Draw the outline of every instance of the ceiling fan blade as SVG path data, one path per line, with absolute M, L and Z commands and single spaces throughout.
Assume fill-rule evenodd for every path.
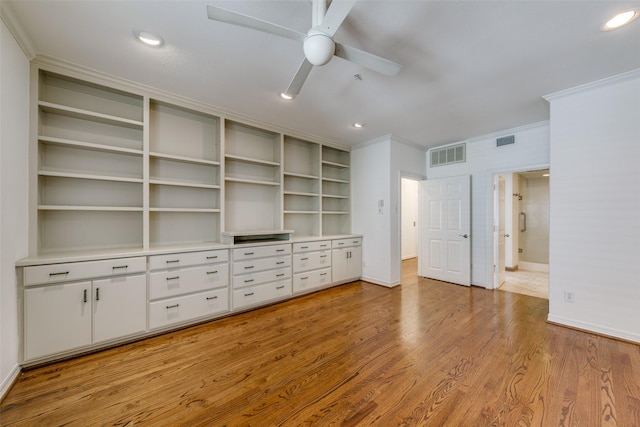
M 288 88 L 284 93 L 289 96 L 294 97 L 298 95 L 304 83 L 313 67 L 313 65 L 305 58 L 301 64 L 298 70 L 290 83 Z
M 209 5 L 207 5 L 208 18 L 217 21 L 231 24 L 272 34 L 296 40 L 302 41 L 306 38 L 306 34 L 272 23 L 236 12 L 221 8 Z
M 334 55 L 350 61 L 357 64 L 365 67 L 373 71 L 389 76 L 395 76 L 404 66 L 392 61 L 352 47 L 336 43 L 336 47 Z
M 357 0 L 333 0 L 320 26 L 320 30 L 332 37 L 336 32 L 347 16 Z M 324 0 L 315 0 L 318 1 L 326 1 Z

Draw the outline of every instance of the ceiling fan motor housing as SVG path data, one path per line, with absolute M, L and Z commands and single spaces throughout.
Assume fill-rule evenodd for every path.
M 321 66 L 327 64 L 333 56 L 335 51 L 335 44 L 330 36 L 314 28 L 312 28 L 308 33 L 303 45 L 303 48 L 306 59 L 312 64 L 316 66 Z

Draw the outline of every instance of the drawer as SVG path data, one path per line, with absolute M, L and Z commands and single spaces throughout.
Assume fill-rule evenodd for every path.
M 233 249 L 233 261 L 275 256 L 291 254 L 291 244 L 281 244 L 279 245 L 275 245 L 241 248 Z
M 94 261 L 67 263 L 25 267 L 24 270 L 24 286 L 41 284 L 66 282 L 92 278 L 120 275 L 125 275 L 142 272 L 146 272 L 146 257 L 136 257 L 132 258 L 122 258 Z
M 317 269 L 331 266 L 331 250 L 326 251 L 302 253 L 297 253 L 293 255 L 293 273 Z
M 296 243 L 293 244 L 293 252 L 295 253 L 313 251 L 319 251 L 329 249 L 331 249 L 331 241 L 316 241 Z
M 333 240 L 332 243 L 332 248 L 350 247 L 355 246 L 360 246 L 362 243 L 362 238 L 358 237 L 359 238 L 353 238 L 343 239 Z
M 234 262 L 233 267 L 233 273 L 234 275 L 250 273 L 272 269 L 290 267 L 291 265 L 291 255 L 286 255 L 284 256 L 256 259 L 252 259 Z
M 331 284 L 331 268 L 327 268 L 308 272 L 298 273 L 293 276 L 293 293 L 308 291 L 313 289 L 327 286 Z
M 215 264 L 182 269 L 174 269 L 167 271 L 158 271 L 150 273 L 149 278 L 149 300 L 169 297 L 182 294 L 201 291 L 213 288 L 228 287 L 228 264 Z
M 214 290 L 153 302 L 149 303 L 149 328 L 153 329 L 191 320 L 200 317 L 223 313 L 229 311 L 229 296 L 227 287 Z
M 239 289 L 233 291 L 233 309 L 239 309 L 255 305 L 272 300 L 283 299 L 292 296 L 292 288 L 291 279 L 282 281 Z
M 251 286 L 263 283 L 275 281 L 280 281 L 291 277 L 291 268 L 284 268 L 280 269 L 272 270 L 248 274 L 233 276 L 233 287 L 238 288 L 247 286 Z
M 163 255 L 158 255 L 150 256 L 149 263 L 150 270 L 155 270 L 171 268 L 176 268 L 222 262 L 228 262 L 228 250 L 223 249 L 221 250 L 191 252 L 187 252 Z

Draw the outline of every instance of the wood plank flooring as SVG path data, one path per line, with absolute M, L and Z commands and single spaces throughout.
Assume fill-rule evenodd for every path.
M 415 277 L 415 260 L 403 263 L 403 286 L 389 289 L 362 282 L 340 286 L 297 299 L 127 345 L 24 372 L 0 405 L 1 426 L 91 426 L 95 425 L 216 426 L 380 425 L 384 426 L 640 426 L 640 346 L 545 323 L 549 301 L 529 296 L 460 286 Z

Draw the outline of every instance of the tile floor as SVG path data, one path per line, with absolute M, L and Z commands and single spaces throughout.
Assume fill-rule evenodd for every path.
M 548 289 L 549 285 L 548 280 L 548 273 L 544 272 L 521 270 L 513 272 L 506 272 L 506 280 L 498 290 L 524 294 L 536 297 L 548 299 Z

